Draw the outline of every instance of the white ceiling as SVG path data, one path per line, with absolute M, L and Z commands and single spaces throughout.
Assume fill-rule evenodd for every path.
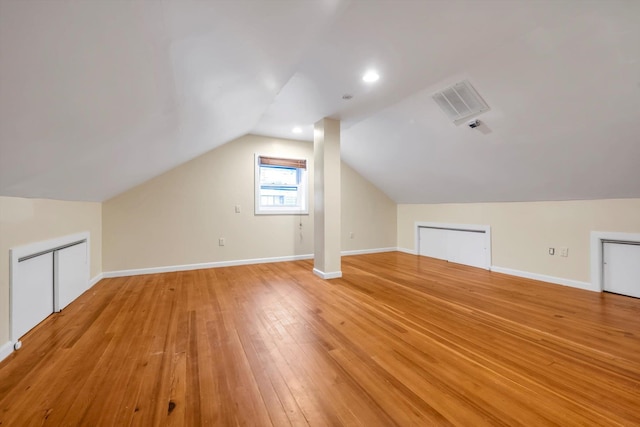
M 540 200 L 640 197 L 640 1 L 566 0 L 375 1 L 371 0 L 263 1 L 24 1 L 0 0 L 0 195 L 101 201 L 246 133 L 311 140 L 313 123 L 326 116 L 342 120 L 342 158 L 397 202 L 420 203 Z M 483 125 L 475 130 L 451 123 L 431 99 L 433 92 L 467 78 L 491 107 L 478 117 Z M 374 84 L 365 84 L 360 77 L 370 67 L 378 70 L 382 78 Z M 301 136 L 290 133 L 294 125 L 304 128 Z M 342 94 L 352 94 L 354 99 L 343 101 Z

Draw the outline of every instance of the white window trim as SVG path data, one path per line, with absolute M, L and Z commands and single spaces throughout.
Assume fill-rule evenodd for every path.
M 254 166 L 254 211 L 255 215 L 309 215 L 309 160 L 303 157 L 288 157 L 277 155 L 271 155 L 255 153 Z M 286 209 L 279 207 L 261 207 L 260 202 L 260 167 L 259 160 L 260 156 L 269 157 L 275 157 L 292 160 L 305 160 L 307 165 L 303 178 L 304 183 L 302 196 L 304 201 L 304 205 L 303 209 Z

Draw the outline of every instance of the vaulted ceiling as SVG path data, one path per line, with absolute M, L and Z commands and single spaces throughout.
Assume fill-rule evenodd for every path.
M 0 0 L 0 195 L 102 201 L 205 152 L 248 133 L 311 140 L 313 123 L 326 116 L 342 120 L 342 158 L 398 203 L 420 203 L 580 199 L 640 197 L 640 2 L 633 0 L 566 0 L 372 1 L 368 0 L 262 1 L 28 1 Z M 491 108 L 478 116 L 482 124 L 476 129 L 452 123 L 431 98 L 434 92 L 467 78 Z M 376 69 L 382 78 L 371 85 L 361 80 L 367 69 Z M 293 126 L 300 126 L 302 134 L 291 134 Z

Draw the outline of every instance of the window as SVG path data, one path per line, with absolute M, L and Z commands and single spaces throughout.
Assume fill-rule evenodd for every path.
M 255 180 L 255 214 L 308 214 L 308 194 L 307 163 L 306 159 L 292 159 L 271 157 L 256 155 Z

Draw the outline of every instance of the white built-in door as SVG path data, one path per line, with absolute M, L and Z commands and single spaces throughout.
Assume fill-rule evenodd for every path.
M 603 242 L 603 287 L 605 291 L 636 297 L 640 298 L 640 243 Z
M 440 259 L 448 260 L 449 256 L 448 230 L 437 228 L 419 227 L 419 255 Z
M 58 298 L 55 305 L 55 311 L 60 311 L 84 292 L 88 289 L 89 265 L 89 261 L 87 255 L 87 241 L 54 252 L 55 280 L 55 294 Z
M 32 243 L 12 248 L 10 252 L 10 338 L 15 345 L 23 335 L 51 314 L 62 309 L 89 288 L 89 232 L 84 232 L 49 240 Z
M 419 255 L 441 259 L 457 263 L 486 269 L 490 267 L 487 253 L 490 249 L 488 242 L 490 242 L 485 230 L 460 229 L 419 226 L 418 233 L 419 245 Z
M 14 341 L 25 334 L 48 316 L 53 313 L 54 305 L 53 270 L 53 253 L 49 253 L 21 261 L 13 272 L 13 280 L 21 285 L 11 287 L 12 294 L 11 298 L 12 302 L 11 309 L 12 313 L 11 320 L 12 337 Z

